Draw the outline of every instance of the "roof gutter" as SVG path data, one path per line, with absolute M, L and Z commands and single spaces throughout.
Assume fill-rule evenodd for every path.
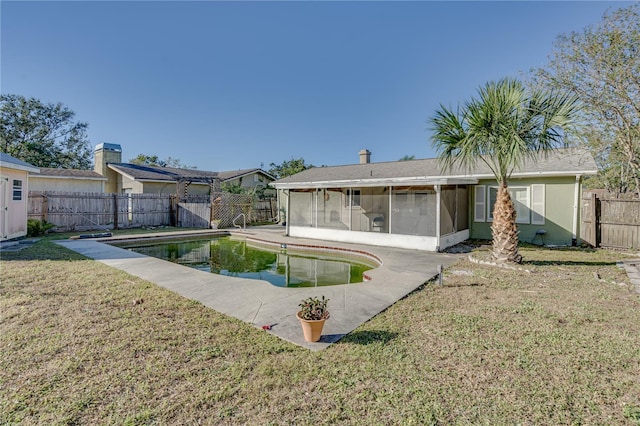
M 0 165 L 1 168 L 18 170 L 33 173 L 39 173 L 40 169 L 33 166 L 19 164 L 8 162 L 1 162 Z
M 467 178 L 459 178 L 443 177 L 422 177 L 400 178 L 378 179 L 373 180 L 369 179 L 336 180 L 330 181 L 303 182 L 281 183 L 270 183 L 270 185 L 278 189 L 324 188 L 347 187 L 368 187 L 391 186 L 414 186 L 437 185 L 478 184 L 478 179 L 466 177 Z
M 48 175 L 36 174 L 31 176 L 30 177 L 30 178 L 59 179 L 65 179 L 84 180 L 107 181 L 108 179 L 104 177 L 98 177 L 76 176 L 64 176 Z
M 321 181 L 293 182 L 289 183 L 285 182 L 279 183 L 277 181 L 269 184 L 277 189 L 325 188 L 336 187 L 368 187 L 401 185 L 406 186 L 437 185 L 472 184 L 477 184 L 480 179 L 494 179 L 495 177 L 492 173 L 487 174 L 465 175 L 439 176 L 406 177 L 402 178 L 366 179 L 325 180 Z M 576 176 L 576 171 L 547 171 L 543 172 L 526 172 L 512 173 L 511 179 L 525 178 L 548 177 L 563 177 Z M 585 170 L 578 173 L 581 175 L 596 175 L 598 170 Z

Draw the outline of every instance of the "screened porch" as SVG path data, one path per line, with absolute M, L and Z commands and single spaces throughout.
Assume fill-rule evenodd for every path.
M 454 244 L 463 237 L 468 238 L 469 218 L 469 198 L 467 185 L 427 185 L 423 186 L 345 187 L 304 189 L 290 189 L 288 200 L 288 216 L 287 223 L 290 235 L 381 245 L 398 246 L 430 250 L 439 250 Z M 450 239 L 446 236 L 457 236 Z M 402 239 L 398 236 L 407 236 Z

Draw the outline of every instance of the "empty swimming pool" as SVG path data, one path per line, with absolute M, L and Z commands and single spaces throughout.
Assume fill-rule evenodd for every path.
M 328 253 L 309 253 L 275 248 L 258 246 L 250 242 L 229 237 L 218 237 L 211 239 L 186 240 L 135 245 L 119 245 L 132 251 L 209 272 L 229 276 L 265 280 L 278 287 L 311 287 L 359 283 L 363 281 L 363 273 L 375 267 L 375 264 Z

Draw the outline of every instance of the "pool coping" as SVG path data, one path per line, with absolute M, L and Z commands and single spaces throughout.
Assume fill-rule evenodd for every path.
M 103 263 L 147 280 L 222 313 L 241 320 L 261 329 L 264 325 L 272 327 L 267 332 L 285 340 L 314 351 L 324 349 L 413 291 L 438 274 L 438 265 L 448 266 L 458 259 L 458 255 L 343 243 L 287 237 L 282 229 L 264 229 L 254 228 L 240 231 L 232 230 L 210 230 L 161 233 L 112 237 L 95 239 L 61 240 L 56 243 Z M 108 244 L 117 241 L 141 239 L 148 241 L 159 236 L 163 239 L 209 235 L 234 235 L 253 240 L 303 249 L 338 251 L 365 254 L 380 261 L 380 266 L 367 272 L 368 281 L 362 283 L 308 288 L 288 288 L 276 287 L 265 281 L 217 275 L 139 254 Z M 330 299 L 329 306 L 331 317 L 326 323 L 320 343 L 305 342 L 295 314 L 302 299 L 313 296 L 319 297 L 323 295 Z

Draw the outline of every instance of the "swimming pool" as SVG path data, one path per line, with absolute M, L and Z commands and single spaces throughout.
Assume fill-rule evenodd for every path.
M 133 245 L 129 244 L 119 246 L 138 253 L 173 262 L 208 272 L 235 277 L 265 280 L 276 286 L 283 287 L 311 287 L 362 283 L 364 272 L 378 266 L 367 262 L 329 253 L 309 253 L 273 247 L 264 247 L 248 241 L 231 237 L 216 237 L 205 239 L 196 239 Z

